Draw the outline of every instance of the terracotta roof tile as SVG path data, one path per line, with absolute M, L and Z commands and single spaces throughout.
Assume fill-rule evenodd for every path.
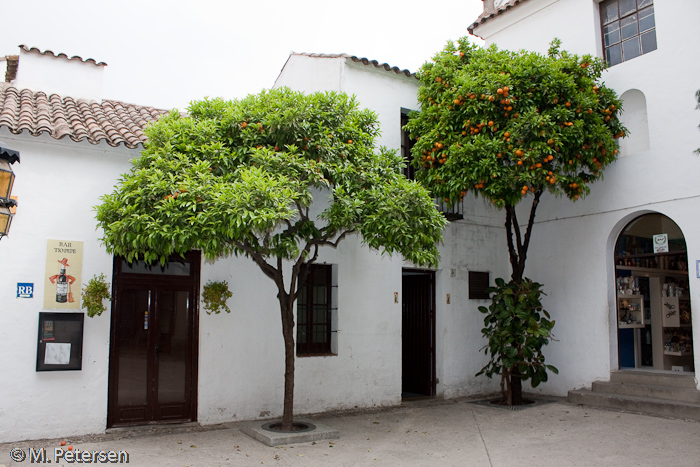
M 68 55 L 64 53 L 59 53 L 57 54 L 50 50 L 41 51 L 41 50 L 35 47 L 29 47 L 25 45 L 19 45 L 19 48 L 28 53 L 37 53 L 43 55 L 49 55 L 58 58 L 64 58 L 68 60 L 78 60 L 87 63 L 91 63 L 97 66 L 107 66 L 106 62 L 98 62 L 91 58 L 83 59 L 82 57 L 75 55 L 77 56 L 68 57 Z
M 11 133 L 19 134 L 26 130 L 35 137 L 45 133 L 56 139 L 67 137 L 76 142 L 86 140 L 93 144 L 104 142 L 115 147 L 121 144 L 129 148 L 136 148 L 147 140 L 143 130 L 151 122 L 168 113 L 168 111 L 111 100 L 104 100 L 100 102 L 90 102 L 53 94 L 49 96 L 42 92 L 36 92 L 26 89 L 20 90 L 5 83 L 0 85 L 0 127 L 7 127 Z
M 478 27 L 491 19 L 504 13 L 515 6 L 522 3 L 526 2 L 528 0 L 508 0 L 506 2 L 493 12 L 484 12 L 477 18 L 475 22 L 470 25 L 467 29 L 470 34 L 474 34 L 474 28 Z
M 372 65 L 376 68 L 381 68 L 387 71 L 392 71 L 397 74 L 403 74 L 408 77 L 415 77 L 416 74 L 406 69 L 401 69 L 397 67 L 393 67 L 386 63 L 380 63 L 375 60 L 371 60 L 347 54 L 325 54 L 303 53 L 293 53 L 290 55 L 298 55 L 311 57 L 332 58 L 347 58 L 355 62 L 364 64 L 365 65 Z

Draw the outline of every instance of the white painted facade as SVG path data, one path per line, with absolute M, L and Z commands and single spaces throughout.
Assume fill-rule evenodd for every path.
M 700 45 L 700 36 L 692 32 L 700 12 L 699 3 L 654 1 L 654 11 L 658 49 L 609 68 L 603 75 L 603 81 L 624 99 L 623 120 L 632 132 L 622 141 L 620 159 L 605 170 L 604 180 L 592 185 L 590 196 L 577 203 L 545 196 L 539 208 L 525 274 L 544 284 L 548 295 L 543 303 L 557 321 L 554 331 L 558 340 L 547 348 L 547 357 L 561 372 L 541 388 L 542 392 L 564 395 L 570 388 L 589 387 L 594 380 L 608 380 L 611 370 L 618 369 L 618 351 L 613 250 L 617 238 L 628 222 L 641 214 L 654 212 L 669 216 L 682 230 L 687 244 L 691 300 L 693 304 L 694 364 L 698 369 L 700 348 L 700 285 L 695 266 L 700 257 L 700 220 L 697 215 L 700 190 L 695 178 L 700 169 L 700 159 L 692 153 L 700 144 L 698 125 L 700 114 L 695 108 L 694 94 L 699 87 L 696 77 L 700 74 L 700 63 L 692 58 Z M 526 0 L 474 27 L 474 34 L 503 49 L 526 49 L 545 53 L 553 37 L 562 39 L 563 49 L 582 55 L 602 56 L 600 15 L 598 2 L 593 0 Z
M 38 312 L 51 310 L 43 307 L 47 239 L 65 239 L 85 242 L 82 269 L 83 282 L 102 272 L 112 284 L 112 258 L 100 243 L 93 208 L 104 194 L 112 191 L 120 175 L 130 170 L 130 161 L 140 150 L 53 139 L 46 135 L 13 134 L 0 127 L 0 140 L 21 153 L 21 163 L 12 166 L 17 176 L 13 193 L 20 203 L 9 235 L 0 242 L 0 325 L 0 366 L 8 378 L 0 388 L 0 442 L 28 439 L 53 438 L 104 432 L 107 422 L 111 312 L 85 320 L 82 371 L 36 372 Z M 336 249 L 322 249 L 318 262 L 337 265 L 337 356 L 296 358 L 295 414 L 400 404 L 402 388 L 401 309 L 402 268 L 411 267 L 400 258 L 383 256 L 362 245 L 357 237 L 349 237 Z M 284 354 L 276 287 L 249 259 L 233 258 L 202 263 L 200 285 L 212 280 L 227 280 L 234 295 L 228 302 L 232 314 L 208 315 L 200 308 L 197 407 L 197 420 L 201 425 L 281 416 L 283 396 Z M 486 360 L 480 349 L 482 316 L 476 308 L 486 301 L 468 300 L 467 271 L 489 271 L 492 278 L 508 274 L 501 217 L 478 201 L 464 204 L 464 220 L 454 222 L 446 229 L 441 263 L 436 275 L 436 395 L 448 397 L 494 392 L 498 382 L 473 377 Z M 340 58 L 328 59 L 291 56 L 277 83 L 306 91 L 337 90 L 357 95 L 360 105 L 377 111 L 383 132 L 379 144 L 400 151 L 401 138 L 400 123 L 401 109 L 415 109 L 418 82 L 415 78 Z M 15 298 L 18 282 L 34 282 L 34 298 Z M 83 79 L 94 84 L 94 77 L 89 72 Z M 29 53 L 53 62 L 60 59 Z
M 695 275 L 695 261 L 700 259 L 700 221 L 695 214 L 700 192 L 692 177 L 700 170 L 700 159 L 691 153 L 700 146 L 694 98 L 700 66 L 692 57 L 700 39 L 690 33 L 700 8 L 688 1 L 679 13 L 677 2 L 657 2 L 655 9 L 658 50 L 608 69 L 603 80 L 625 98 L 625 121 L 633 135 L 622 143 L 621 158 L 606 170 L 604 179 L 593 186 L 591 195 L 577 203 L 545 196 L 539 208 L 525 274 L 546 286 L 545 306 L 558 323 L 554 329 L 557 340 L 546 348 L 547 361 L 561 370 L 536 390 L 544 394 L 565 395 L 569 389 L 588 386 L 596 379 L 607 379 L 618 364 L 613 255 L 615 241 L 627 222 L 647 212 L 663 213 L 679 225 L 687 241 L 691 297 L 700 304 L 700 285 Z M 97 318 L 85 318 L 82 371 L 35 372 L 38 313 L 46 310 L 42 303 L 47 239 L 83 240 L 83 278 L 104 272 L 111 283 L 112 259 L 100 243 L 93 210 L 101 195 L 111 192 L 120 174 L 127 172 L 138 150 L 18 134 L 0 127 L 0 140 L 21 153 L 22 163 L 12 166 L 17 176 L 14 192 L 20 203 L 9 235 L 0 244 L 0 361 L 7 380 L 0 388 L 0 442 L 104 432 L 106 428 L 110 337 L 110 310 Z M 350 237 L 336 249 L 323 249 L 318 262 L 337 265 L 337 356 L 296 358 L 296 414 L 397 404 L 401 401 L 401 272 L 407 265 L 401 258 L 383 256 Z M 247 258 L 234 258 L 202 263 L 200 283 L 227 279 L 234 295 L 229 302 L 232 315 L 199 315 L 197 422 L 204 424 L 277 417 L 282 413 L 284 360 L 276 287 Z M 476 309 L 487 302 L 468 299 L 468 271 L 489 271 L 492 279 L 510 275 L 501 213 L 470 197 L 464 202 L 464 218 L 447 226 L 440 265 L 436 272 L 436 395 L 447 398 L 496 392 L 499 382 L 473 376 L 484 363 L 481 313 Z M 378 144 L 401 150 L 401 109 L 416 109 L 417 79 L 356 61 L 346 56 L 291 55 L 275 84 L 303 91 L 341 91 L 355 95 L 361 105 L 378 113 L 382 134 Z M 475 28 L 475 33 L 503 48 L 545 51 L 553 37 L 561 38 L 565 49 L 580 54 L 602 55 L 598 7 L 594 0 L 527 0 Z M 29 88 L 99 101 L 103 67 L 26 52 L 20 59 L 17 82 Z M 17 282 L 34 282 L 34 299 L 16 298 Z M 694 336 L 700 336 L 700 318 L 694 311 Z M 41 70 L 44 81 L 34 82 L 30 70 Z M 700 349 L 696 338 L 695 367 Z M 77 67 L 90 71 L 72 73 Z

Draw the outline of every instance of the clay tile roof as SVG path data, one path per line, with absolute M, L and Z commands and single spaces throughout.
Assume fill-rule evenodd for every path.
M 477 18 L 475 22 L 470 25 L 467 29 L 470 34 L 474 34 L 473 29 L 483 24 L 489 20 L 504 13 L 515 6 L 522 3 L 526 2 L 528 0 L 508 0 L 495 11 L 490 13 L 484 12 Z
M 371 60 L 347 54 L 324 54 L 302 53 L 294 53 L 291 55 L 299 55 L 311 57 L 332 58 L 346 58 L 358 63 L 361 63 L 365 65 L 372 65 L 376 68 L 381 68 L 387 71 L 392 71 L 397 74 L 403 74 L 408 77 L 415 77 L 415 73 L 411 72 L 406 69 L 400 69 L 397 67 L 393 67 L 386 63 L 380 63 L 375 60 Z
M 25 45 L 20 45 L 19 48 L 28 53 L 37 53 L 43 55 L 49 55 L 58 58 L 64 58 L 68 60 L 78 60 L 87 63 L 91 63 L 97 66 L 108 66 L 105 62 L 98 62 L 91 58 L 84 59 L 81 57 L 76 55 L 76 56 L 69 57 L 64 53 L 60 53 L 56 54 L 50 50 L 46 50 L 42 52 L 41 50 L 35 47 L 29 47 Z
M 0 127 L 5 127 L 15 134 L 19 134 L 26 130 L 35 137 L 45 133 L 56 139 L 67 137 L 76 142 L 86 140 L 93 144 L 104 142 L 115 147 L 121 144 L 132 149 L 136 148 L 147 140 L 143 130 L 151 122 L 168 113 L 168 111 L 111 100 L 93 101 L 76 100 L 70 97 L 62 97 L 56 94 L 48 96 L 42 92 L 36 92 L 26 89 L 20 90 L 5 83 L 0 85 Z

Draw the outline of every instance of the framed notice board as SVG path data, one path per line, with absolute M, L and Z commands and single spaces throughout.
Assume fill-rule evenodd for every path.
M 54 371 L 81 370 L 84 315 L 83 313 L 71 313 L 39 312 L 39 324 L 36 371 Z

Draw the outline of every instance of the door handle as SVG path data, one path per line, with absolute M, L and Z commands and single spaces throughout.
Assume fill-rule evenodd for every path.
M 155 351 L 154 360 L 157 362 L 159 359 L 159 354 L 160 350 L 158 345 L 155 346 Z

